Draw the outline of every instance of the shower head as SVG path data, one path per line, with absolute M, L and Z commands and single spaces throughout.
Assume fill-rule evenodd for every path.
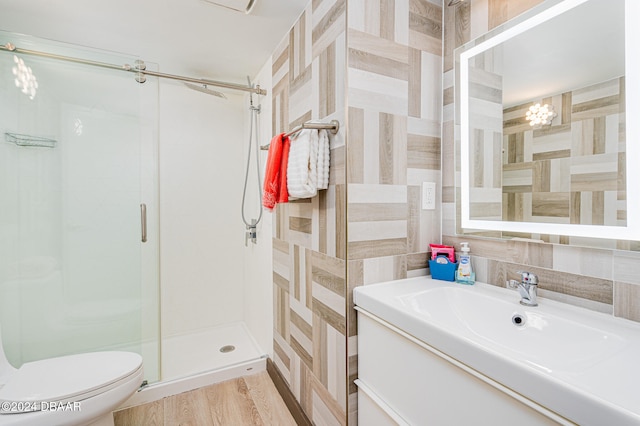
M 257 1 L 258 0 L 200 0 L 204 2 L 215 5 L 239 12 L 243 12 L 247 14 L 251 13 Z
M 208 88 L 207 85 L 199 85 L 188 83 L 184 83 L 185 86 L 193 90 L 219 97 L 225 99 L 227 99 L 225 95 L 222 93 Z
M 450 0 L 448 4 L 448 6 L 452 6 L 465 2 L 465 0 Z

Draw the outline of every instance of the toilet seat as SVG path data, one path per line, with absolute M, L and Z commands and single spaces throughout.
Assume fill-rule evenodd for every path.
M 33 403 L 38 402 L 53 402 L 60 403 L 77 402 L 105 392 L 116 387 L 133 375 L 137 375 L 142 368 L 142 357 L 136 353 L 111 351 L 71 355 L 26 363 L 10 375 L 6 384 L 0 390 L 0 401 Z

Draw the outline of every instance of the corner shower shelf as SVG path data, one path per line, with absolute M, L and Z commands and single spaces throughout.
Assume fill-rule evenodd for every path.
M 5 132 L 5 140 L 8 142 L 13 143 L 19 146 L 25 146 L 42 147 L 53 148 L 57 145 L 57 141 L 53 139 L 35 136 L 20 134 Z

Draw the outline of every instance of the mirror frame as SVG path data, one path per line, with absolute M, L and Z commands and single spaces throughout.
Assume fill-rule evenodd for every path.
M 580 5 L 591 0 L 563 0 L 540 11 L 536 8 L 534 14 L 517 23 L 498 28 L 480 39 L 473 41 L 460 48 L 459 58 L 460 94 L 459 102 L 460 132 L 460 148 L 461 226 L 462 230 L 481 230 L 544 234 L 624 240 L 640 240 L 640 190 L 632 191 L 627 184 L 627 226 L 565 224 L 485 220 L 471 219 L 470 214 L 470 158 L 469 111 L 469 59 L 507 40 Z M 640 43 L 640 27 L 637 23 L 640 16 L 640 0 L 625 0 L 625 68 L 626 90 L 626 117 L 636 117 L 640 116 L 640 52 L 637 47 Z M 628 183 L 640 182 L 640 167 L 634 161 L 640 161 L 640 120 L 626 119 L 626 126 L 626 178 Z

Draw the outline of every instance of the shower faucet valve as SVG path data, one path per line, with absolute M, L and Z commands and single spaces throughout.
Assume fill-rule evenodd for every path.
M 247 225 L 246 228 L 247 230 L 245 234 L 245 246 L 247 246 L 250 239 L 252 243 L 256 244 L 257 242 L 257 223 L 256 219 L 252 219 L 251 221 L 251 225 Z

